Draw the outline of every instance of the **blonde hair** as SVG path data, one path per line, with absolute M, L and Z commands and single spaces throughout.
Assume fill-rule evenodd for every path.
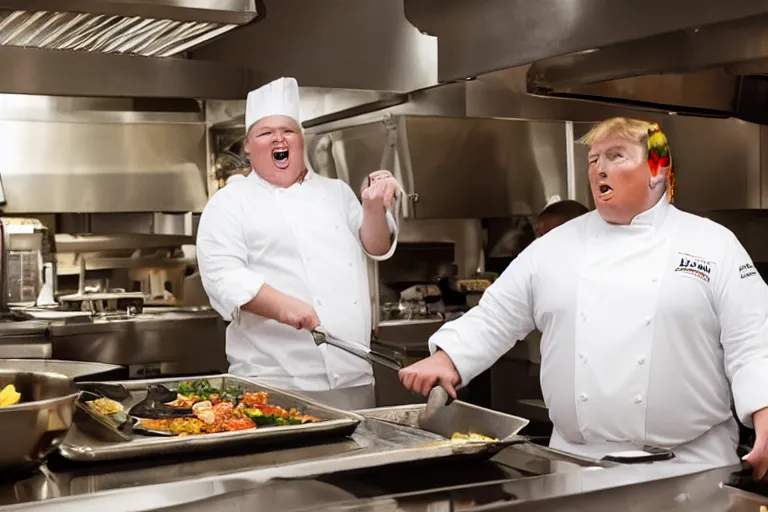
M 641 144 L 643 147 L 647 146 L 649 131 L 656 124 L 645 121 L 636 119 L 621 117 L 615 117 L 601 122 L 595 126 L 585 135 L 579 141 L 579 143 L 589 146 L 613 136 Z

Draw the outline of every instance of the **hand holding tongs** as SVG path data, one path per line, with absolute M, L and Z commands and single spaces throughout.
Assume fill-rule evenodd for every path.
M 359 344 L 347 342 L 336 338 L 318 329 L 311 330 L 315 343 L 319 346 L 325 343 L 368 361 L 371 364 L 376 363 L 380 364 L 396 371 L 402 370 L 402 363 L 391 357 L 377 352 L 369 348 Z
M 375 362 L 394 370 L 399 371 L 402 367 L 402 363 L 391 357 L 381 354 L 362 345 L 346 342 L 333 337 L 326 333 L 317 329 L 311 331 L 315 343 L 319 346 L 326 343 L 363 359 L 372 364 Z M 441 410 L 453 401 L 446 390 L 438 384 L 430 392 L 425 410 L 420 414 L 418 420 L 420 427 L 430 429 L 430 420 Z

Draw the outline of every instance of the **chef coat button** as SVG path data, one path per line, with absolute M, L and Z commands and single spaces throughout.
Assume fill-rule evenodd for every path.
M 348 264 L 349 267 L 351 267 L 354 265 L 352 264 L 354 263 L 350 262 Z
M 645 356 L 641 355 L 638 355 L 637 358 L 637 362 L 640 366 L 641 365 L 645 363 Z
M 646 317 L 646 320 L 645 318 L 646 325 L 650 325 L 652 321 L 652 318 L 650 317 Z
M 585 355 L 583 353 L 579 353 L 578 356 L 582 361 L 584 363 L 586 363 L 587 359 Z
M 354 302 L 353 303 L 356 305 L 358 304 L 358 300 L 356 299 L 352 301 Z
M 581 315 L 580 314 L 582 320 L 585 321 L 587 320 L 587 316 L 586 313 L 582 312 Z
M 658 281 L 658 277 L 655 276 L 651 278 L 652 282 L 656 282 Z
M 316 302 L 317 305 L 320 306 L 322 305 L 322 303 L 320 299 L 317 299 Z
M 586 402 L 588 399 L 588 395 L 586 393 L 582 393 L 579 398 L 581 400 L 579 401 Z
M 634 402 L 637 404 L 641 404 L 642 403 L 644 398 L 643 397 L 641 394 L 637 394 L 634 398 Z

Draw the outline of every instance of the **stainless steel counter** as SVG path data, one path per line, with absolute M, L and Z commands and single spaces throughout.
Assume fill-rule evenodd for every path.
M 423 460 L 414 448 L 432 444 L 438 436 L 367 419 L 352 437 L 335 443 L 285 447 L 268 451 L 245 453 L 223 452 L 210 456 L 160 457 L 113 464 L 77 465 L 57 458 L 28 478 L 0 485 L 0 510 L 137 512 L 151 510 L 195 512 L 213 510 L 341 510 L 401 510 L 406 511 L 469 510 L 523 510 L 623 510 L 660 512 L 668 510 L 757 511 L 760 501 L 742 499 L 719 488 L 719 483 L 740 467 L 711 469 L 674 463 L 627 466 L 609 465 L 574 457 L 532 444 L 512 446 L 488 461 L 461 459 Z
M 47 510 L 49 505 L 61 510 L 69 503 L 81 510 L 91 502 L 113 511 L 152 510 L 138 506 L 133 494 L 159 497 L 162 503 L 169 503 L 163 495 L 166 491 L 175 496 L 174 484 L 182 485 L 194 481 L 197 490 L 203 485 L 211 489 L 247 488 L 273 479 L 301 478 L 398 466 L 391 472 L 398 475 L 404 467 L 439 468 L 457 467 L 443 459 L 436 463 L 424 460 L 425 453 L 434 454 L 434 445 L 444 439 L 431 433 L 366 419 L 351 437 L 334 443 L 298 446 L 289 445 L 269 451 L 253 452 L 245 454 L 231 451 L 205 456 L 164 457 L 120 463 L 91 465 L 73 464 L 61 458 L 54 458 L 42 469 L 28 478 L 0 486 L 0 510 L 7 506 L 19 506 L 23 509 Z M 526 457 L 528 461 L 535 459 L 539 464 L 516 469 L 473 460 L 471 454 L 452 458 L 461 468 L 491 466 L 493 479 L 507 479 L 552 471 L 548 459 L 540 454 Z M 131 492 L 131 499 L 114 498 L 123 490 Z M 199 496 L 196 490 L 180 496 Z M 14 475 L 4 475 L 6 482 Z M 577 460 L 580 465 L 592 462 Z
M 98 493 L 98 483 L 106 484 L 108 479 L 70 475 L 68 481 L 54 473 L 47 481 L 51 492 L 70 497 L 29 503 L 13 509 L 18 510 L 88 512 L 92 510 L 128 511 L 199 512 L 213 510 L 271 510 L 278 508 L 284 512 L 311 510 L 382 510 L 424 512 L 464 510 L 565 511 L 612 511 L 620 510 L 662 512 L 666 511 L 757 512 L 768 500 L 748 499 L 722 490 L 718 485 L 739 467 L 713 469 L 689 467 L 680 464 L 621 466 L 609 468 L 586 468 L 550 460 L 547 475 L 533 475 L 515 466 L 538 466 L 544 458 L 512 446 L 497 457 L 494 462 L 416 467 L 399 466 L 365 471 L 349 469 L 353 455 L 323 455 L 322 450 L 314 450 L 315 459 L 289 462 L 273 453 L 275 467 L 234 470 L 219 459 L 201 462 L 198 468 L 180 469 L 190 464 L 146 470 L 133 479 L 129 470 L 113 480 L 123 488 Z M 153 475 L 161 480 L 171 475 L 178 481 L 156 485 L 147 484 Z M 34 492 L 31 486 L 15 486 L 17 497 Z M 301 449 L 293 454 L 310 455 L 311 449 Z M 194 477 L 208 471 L 224 474 Z
M 334 511 L 406 511 L 410 512 L 511 510 L 516 511 L 582 511 L 611 512 L 620 511 L 679 512 L 688 511 L 727 512 L 756 511 L 768 500 L 748 499 L 723 491 L 718 485 L 734 468 L 709 469 L 688 474 L 690 468 L 672 467 L 635 466 L 600 470 L 569 471 L 537 477 L 447 487 L 419 492 L 402 492 L 372 497 L 358 496 L 372 480 L 345 475 L 336 478 L 327 478 L 275 481 L 244 489 L 231 488 L 213 497 L 157 510 L 164 512 L 201 512 L 205 510 L 266 510 L 264 503 L 276 504 L 286 512 L 317 510 Z

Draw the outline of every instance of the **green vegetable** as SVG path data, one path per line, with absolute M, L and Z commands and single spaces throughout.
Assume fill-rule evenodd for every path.
M 246 408 L 248 409 L 243 409 L 243 413 L 254 422 L 257 426 L 271 425 L 275 425 L 278 418 L 274 416 L 270 415 L 265 415 L 263 411 L 259 409 L 251 408 Z
M 260 426 L 271 425 L 289 425 L 302 424 L 302 420 L 299 418 L 287 418 L 277 415 L 266 415 L 261 409 L 253 408 L 243 409 L 243 413 L 255 423 Z
M 205 380 L 200 380 L 196 381 L 185 381 L 180 383 L 177 387 L 176 392 L 187 397 L 196 397 L 200 400 L 210 400 L 212 395 L 218 395 L 221 401 L 229 401 L 236 405 L 239 401 L 244 392 L 242 388 L 236 386 L 232 386 L 221 390 L 211 385 L 209 381 Z
M 240 399 L 244 393 L 244 390 L 241 388 L 236 386 L 232 386 L 224 389 L 220 394 L 221 401 L 231 401 L 235 405 L 239 404 Z

